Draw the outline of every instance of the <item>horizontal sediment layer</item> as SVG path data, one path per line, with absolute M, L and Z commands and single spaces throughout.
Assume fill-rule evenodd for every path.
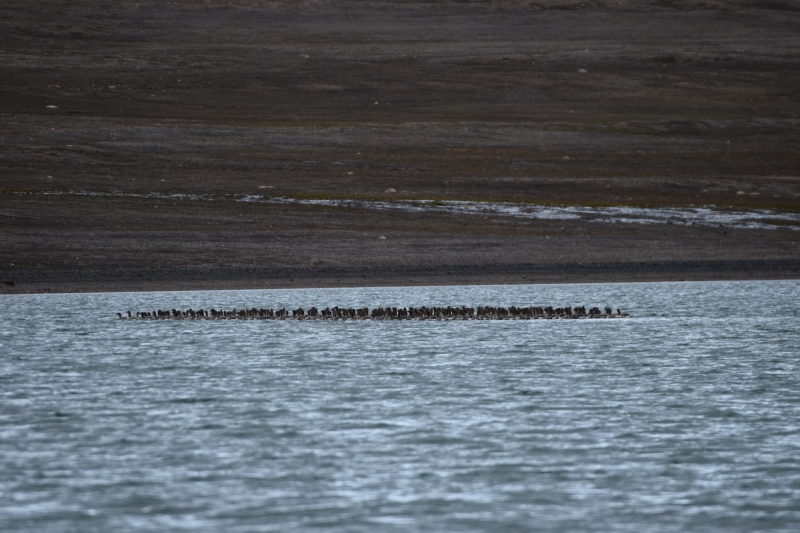
M 142 268 L 23 269 L 0 270 L 0 292 L 8 293 L 164 291 L 175 290 L 220 290 L 327 287 L 509 284 L 617 282 L 680 281 L 771 279 L 794 279 L 800 277 L 800 261 L 793 259 L 690 261 L 638 261 L 628 262 L 481 264 L 449 264 L 389 267 L 383 266 L 302 267 L 200 267 Z

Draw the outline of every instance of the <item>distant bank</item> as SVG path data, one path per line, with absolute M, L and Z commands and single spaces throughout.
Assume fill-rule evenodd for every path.
M 435 267 L 377 268 L 353 266 L 332 268 L 240 267 L 181 267 L 148 269 L 92 268 L 65 270 L 31 269 L 0 270 L 0 294 L 83 292 L 116 292 L 255 289 L 332 287 L 459 285 L 582 283 L 621 283 L 632 282 L 800 279 L 800 261 L 794 259 L 774 260 L 755 260 L 682 261 L 570 264 L 566 263 L 499 265 L 439 265 Z

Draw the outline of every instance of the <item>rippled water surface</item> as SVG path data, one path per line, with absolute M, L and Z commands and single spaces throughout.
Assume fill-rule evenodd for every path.
M 0 528 L 4 532 L 103 531 L 634 531 L 800 531 L 800 281 L 764 282 L 388 288 L 10 296 L 0 297 Z M 626 320 L 445 321 L 119 321 L 115 312 L 165 308 L 443 305 L 612 305 L 634 315 Z

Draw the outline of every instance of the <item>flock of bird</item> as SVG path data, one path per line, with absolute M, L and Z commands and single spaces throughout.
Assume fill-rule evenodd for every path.
M 247 319 L 276 320 L 458 320 L 474 319 L 479 320 L 561 319 L 582 319 L 623 318 L 631 315 L 608 307 L 603 308 L 593 307 L 587 311 L 586 306 L 576 307 L 498 307 L 480 306 L 476 308 L 462 306 L 456 307 L 418 307 L 399 308 L 395 307 L 361 308 L 341 308 L 337 306 L 332 308 L 327 307 L 321 310 L 313 307 L 306 311 L 302 308 L 291 310 L 283 308 L 276 310 L 262 308 L 222 310 L 205 309 L 139 311 L 133 314 L 129 310 L 126 314 L 116 313 L 120 319 L 144 320 L 194 320 L 201 319 L 218 320 Z

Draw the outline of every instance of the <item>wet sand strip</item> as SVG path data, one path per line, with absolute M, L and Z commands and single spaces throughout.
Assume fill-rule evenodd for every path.
M 274 289 L 278 288 L 384 286 L 527 284 L 679 281 L 800 279 L 800 259 L 743 260 L 594 262 L 590 263 L 523 263 L 501 265 L 469 264 L 446 264 L 410 267 L 395 267 L 360 265 L 315 267 L 209 267 L 38 269 L 0 270 L 0 293 L 117 292 L 153 291 Z

